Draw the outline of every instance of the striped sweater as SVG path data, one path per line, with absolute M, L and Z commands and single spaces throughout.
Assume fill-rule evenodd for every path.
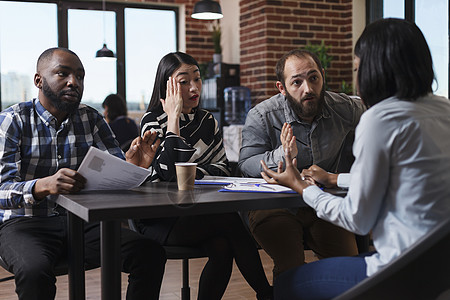
M 177 162 L 195 162 L 198 164 L 196 178 L 199 179 L 206 175 L 221 176 L 230 176 L 230 171 L 223 144 L 222 135 L 217 122 L 211 113 L 205 110 L 197 108 L 193 110 L 190 114 L 181 114 L 180 119 L 180 136 L 171 132 L 167 132 L 167 115 L 163 110 L 161 105 L 153 110 L 145 114 L 141 121 L 141 136 L 145 131 L 153 129 L 157 131 L 162 141 L 151 167 L 152 171 L 151 181 L 174 181 L 176 177 L 176 173 L 174 164 Z

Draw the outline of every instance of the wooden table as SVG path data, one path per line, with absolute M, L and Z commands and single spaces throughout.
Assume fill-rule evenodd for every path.
M 158 183 L 147 183 L 132 190 L 84 192 L 75 194 L 57 196 L 56 203 L 68 210 L 69 258 L 69 299 L 76 300 L 85 299 L 84 256 L 84 222 L 100 221 L 101 231 L 101 300 L 119 300 L 121 296 L 120 243 L 120 220 L 134 218 L 132 219 L 220 213 L 261 209 L 265 209 L 297 207 L 305 205 L 300 195 L 289 193 L 253 193 L 219 192 L 220 186 L 214 185 L 196 185 L 193 191 L 178 191 L 176 183 L 162 182 Z

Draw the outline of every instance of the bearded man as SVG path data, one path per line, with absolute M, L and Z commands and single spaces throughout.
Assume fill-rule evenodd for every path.
M 296 49 L 285 54 L 277 63 L 276 68 L 277 80 L 276 85 L 280 93 L 257 105 L 249 111 L 242 134 L 242 147 L 240 153 L 239 166 L 244 176 L 260 178 L 262 169 L 260 161 L 264 161 L 269 168 L 276 170 L 280 161 L 284 161 L 284 152 L 288 147 L 292 157 L 296 157 L 298 170 L 306 169 L 315 164 L 330 172 L 348 170 L 351 163 L 347 161 L 351 156 L 346 153 L 348 139 L 352 134 L 364 110 L 361 100 L 324 90 L 324 72 L 320 61 L 316 55 L 307 51 Z M 296 209 L 278 209 L 253 211 L 249 212 L 249 227 L 258 244 L 270 255 L 274 262 L 273 274 L 274 278 L 282 272 L 305 263 L 304 244 L 314 251 L 319 258 L 338 256 L 349 256 L 358 254 L 354 235 L 347 231 L 318 218 L 311 207 L 301 207 Z
M 44 51 L 38 59 L 34 83 L 38 90 L 38 97 L 30 101 L 18 103 L 0 113 L 0 255 L 10 271 L 15 274 L 16 292 L 20 300 L 54 299 L 56 294 L 56 280 L 54 268 L 57 262 L 68 256 L 66 211 L 51 200 L 59 194 L 76 193 L 84 188 L 86 180 L 77 170 L 88 150 L 92 146 L 139 166 L 147 168 L 151 165 L 159 145 L 154 132 L 135 138 L 125 156 L 105 120 L 95 109 L 80 103 L 83 94 L 85 70 L 78 56 L 73 52 L 65 48 L 51 48 Z M 158 299 L 166 260 L 164 249 L 158 244 L 133 231 L 121 228 L 121 270 L 129 274 L 127 299 L 139 300 Z M 89 265 L 100 266 L 100 223 L 94 222 L 84 224 L 85 250 L 85 260 Z

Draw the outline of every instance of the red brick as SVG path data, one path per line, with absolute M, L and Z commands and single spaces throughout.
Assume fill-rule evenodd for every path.
M 309 13 L 310 16 L 321 17 L 325 14 L 321 11 L 315 10 L 310 10 Z

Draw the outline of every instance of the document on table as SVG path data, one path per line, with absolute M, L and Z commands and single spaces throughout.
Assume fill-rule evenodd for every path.
M 224 187 L 218 191 L 222 192 L 255 192 L 278 193 L 297 193 L 289 188 L 276 184 L 269 184 L 262 178 L 231 177 L 206 176 L 202 178 L 204 179 L 194 181 L 198 185 L 204 184 L 211 185 L 221 185 Z
M 282 186 L 277 184 L 261 183 L 246 183 L 242 182 L 240 183 L 232 183 L 223 187 L 224 188 L 218 191 L 223 192 L 252 192 L 273 193 L 296 193 L 295 191 L 287 187 Z
M 99 150 L 99 148 L 91 147 L 82 162 L 78 170 L 81 175 L 86 178 L 87 182 L 83 191 L 96 190 L 117 190 L 130 189 L 138 186 L 143 183 L 150 174 L 150 170 L 137 166 L 117 157 L 112 155 L 106 151 Z
M 201 180 L 197 180 L 196 179 L 195 184 L 203 184 L 220 185 L 224 185 L 234 183 L 266 183 L 266 181 L 262 178 L 254 178 L 236 177 L 232 177 L 210 176 L 204 176 Z

